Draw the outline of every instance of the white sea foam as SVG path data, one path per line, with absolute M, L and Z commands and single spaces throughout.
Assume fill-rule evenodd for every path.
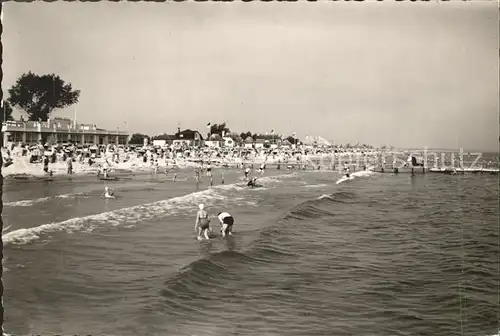
M 371 170 L 365 170 L 361 171 L 358 171 L 351 174 L 351 176 L 358 177 L 368 177 L 373 175 L 376 174 L 376 173 Z
M 25 244 L 33 241 L 39 239 L 41 235 L 58 231 L 65 231 L 69 233 L 76 232 L 92 232 L 98 225 L 111 225 L 116 226 L 126 222 L 128 225 L 152 218 L 165 216 L 169 214 L 174 214 L 188 210 L 196 203 L 219 199 L 221 195 L 210 189 L 166 200 L 135 206 L 88 216 L 69 219 L 61 222 L 45 224 L 31 228 L 14 230 L 4 235 L 3 238 L 5 244 Z
M 310 185 L 312 184 L 307 184 L 300 187 L 307 188 L 321 188 L 328 187 L 328 185 L 326 184 L 316 184 Z
M 215 186 L 208 189 L 169 199 L 111 211 L 83 217 L 72 218 L 65 221 L 40 225 L 35 227 L 11 231 L 2 236 L 5 244 L 26 244 L 39 239 L 42 235 L 59 231 L 64 231 L 68 233 L 77 232 L 91 232 L 97 227 L 101 225 L 109 225 L 116 226 L 124 224 L 129 225 L 143 221 L 156 218 L 161 218 L 170 215 L 176 215 L 196 212 L 196 204 L 203 203 L 207 205 L 211 205 L 218 201 L 234 201 L 234 198 L 227 198 L 227 191 L 234 190 L 239 190 L 243 189 L 235 184 Z M 269 177 L 268 180 L 278 180 L 291 175 Z M 248 200 L 243 203 L 248 206 L 258 206 L 255 202 Z M 239 199 L 237 203 L 242 203 Z
M 352 180 L 358 177 L 367 177 L 371 176 L 375 174 L 373 171 L 369 170 L 365 170 L 356 172 L 350 174 L 350 177 L 343 176 L 338 180 L 337 180 L 336 184 L 339 184 L 343 182 Z
M 339 184 L 343 182 L 352 180 L 355 178 L 351 175 L 350 177 L 346 177 L 345 175 L 343 176 L 338 180 L 337 180 L 336 184 Z
M 325 199 L 332 199 L 332 197 L 330 195 L 324 194 L 322 195 L 317 198 L 318 200 Z

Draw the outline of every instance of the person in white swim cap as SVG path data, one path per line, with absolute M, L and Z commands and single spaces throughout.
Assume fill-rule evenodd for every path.
M 204 204 L 199 204 L 198 206 L 199 210 L 197 214 L 195 225 L 195 230 L 197 230 L 198 232 L 197 240 L 203 240 L 203 236 L 208 240 L 209 238 L 208 233 L 210 229 L 210 224 L 209 226 L 210 221 L 209 217 L 207 213 L 204 209 Z
M 109 189 L 106 185 L 105 187 L 105 191 L 104 196 L 108 198 L 110 198 L 114 197 L 114 193 L 111 191 Z
M 247 166 L 245 169 L 244 173 L 245 177 L 245 180 L 248 180 L 249 175 L 251 171 L 251 169 Z

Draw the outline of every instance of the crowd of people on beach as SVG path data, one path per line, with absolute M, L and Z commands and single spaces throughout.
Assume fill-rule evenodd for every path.
M 4 167 L 23 161 L 33 167 L 41 167 L 41 172 L 48 175 L 56 173 L 70 175 L 74 174 L 76 164 L 80 167 L 79 171 L 90 172 L 95 172 L 100 176 L 107 178 L 112 170 L 132 170 L 149 169 L 156 174 L 163 168 L 165 173 L 180 166 L 195 166 L 197 176 L 205 169 L 210 177 L 212 165 L 240 168 L 267 163 L 275 163 L 279 170 L 282 166 L 286 169 L 300 169 L 313 168 L 310 156 L 327 155 L 334 151 L 323 148 L 302 148 L 298 149 L 288 148 L 217 148 L 182 146 L 120 146 L 114 145 L 82 146 L 71 144 L 38 145 L 32 146 L 11 143 L 2 149 Z M 23 170 L 14 173 L 23 174 Z M 18 165 L 11 169 L 18 168 Z
M 149 171 L 154 174 L 161 172 L 167 174 L 172 171 L 174 181 L 179 169 L 185 167 L 194 167 L 195 180 L 199 182 L 204 171 L 212 182 L 212 166 L 234 167 L 245 171 L 245 178 L 256 164 L 260 173 L 270 163 L 278 169 L 326 169 L 344 171 L 348 178 L 350 171 L 367 169 L 374 166 L 384 167 L 391 166 L 380 149 L 366 148 L 346 148 L 331 146 L 312 146 L 267 148 L 221 147 L 216 148 L 172 145 L 168 146 L 100 145 L 53 144 L 52 146 L 40 144 L 32 146 L 10 143 L 2 148 L 3 172 L 8 174 L 47 175 L 70 175 L 84 173 L 96 174 L 99 178 L 108 179 L 112 171 Z M 422 159 L 411 155 L 404 165 L 414 167 L 423 166 Z M 495 162 L 487 161 L 485 167 L 493 166 Z M 391 165 L 397 167 L 395 159 Z M 221 183 L 225 182 L 221 175 Z

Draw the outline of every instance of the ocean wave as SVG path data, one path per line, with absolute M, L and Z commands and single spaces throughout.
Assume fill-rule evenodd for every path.
M 335 215 L 334 209 L 325 209 L 320 206 L 338 203 L 342 204 L 359 202 L 360 200 L 356 193 L 339 191 L 332 194 L 324 194 L 313 200 L 308 200 L 297 205 L 288 212 L 284 217 L 285 220 L 301 220 L 316 219 Z
M 76 231 L 91 232 L 99 225 L 109 225 L 116 226 L 126 222 L 128 225 L 145 220 L 162 217 L 171 214 L 176 214 L 182 211 L 193 208 L 193 204 L 221 199 L 223 196 L 209 189 L 166 200 L 121 209 L 88 216 L 69 219 L 61 222 L 45 224 L 31 228 L 14 230 L 4 235 L 3 238 L 5 244 L 26 244 L 38 239 L 44 234 L 59 231 L 64 231 L 71 233 Z
M 332 199 L 331 195 L 327 194 L 324 194 L 320 196 L 316 199 L 320 200 L 327 199 Z
M 358 194 L 354 192 L 338 191 L 339 192 L 332 193 L 328 199 L 329 200 L 337 202 L 348 202 L 355 201 L 359 199 L 359 195 Z
M 78 193 L 74 194 L 65 194 L 47 197 L 44 197 L 35 199 L 27 200 L 23 200 L 7 202 L 4 203 L 4 206 L 11 207 L 28 207 L 37 204 L 52 200 L 53 199 L 70 199 L 75 198 L 79 196 L 85 195 L 85 193 Z
M 82 196 L 88 196 L 92 193 L 88 192 L 79 192 L 81 193 L 64 194 L 53 196 L 45 197 L 34 199 L 23 200 L 7 202 L 4 203 L 4 206 L 11 207 L 28 207 L 33 206 L 37 204 L 49 201 L 56 199 L 73 199 Z M 122 188 L 116 189 L 112 188 L 114 191 L 118 190 L 121 192 L 135 191 L 138 189 L 131 187 L 129 188 Z M 152 191 L 157 190 L 152 187 L 148 187 L 140 186 L 140 191 Z M 97 193 L 101 193 L 104 190 L 100 188 Z
M 343 182 L 353 180 L 358 177 L 369 177 L 377 173 L 374 172 L 370 170 L 365 170 L 356 172 L 350 174 L 350 177 L 343 176 L 339 179 L 337 180 L 336 184 L 339 184 Z
M 315 219 L 334 215 L 334 213 L 326 210 L 323 210 L 315 206 L 314 201 L 309 201 L 298 206 L 294 209 L 288 214 L 286 215 L 285 219 L 289 220 L 291 219 L 300 220 L 304 220 Z
M 165 216 L 183 214 L 189 212 L 195 211 L 194 205 L 203 202 L 211 205 L 218 201 L 227 199 L 226 195 L 221 191 L 236 190 L 240 190 L 241 187 L 236 184 L 230 184 L 228 185 L 214 186 L 202 191 L 195 192 L 182 196 L 169 199 L 111 211 L 98 214 L 74 218 L 59 222 L 45 224 L 30 228 L 13 230 L 3 236 L 3 240 L 5 244 L 26 244 L 39 239 L 42 235 L 59 231 L 65 231 L 69 233 L 80 231 L 90 233 L 97 227 L 101 225 L 108 225 L 117 226 L 123 223 L 130 225 L 146 220 L 165 217 Z M 256 206 L 257 204 L 251 200 L 244 203 L 251 206 Z M 270 177 L 270 180 L 281 180 L 283 176 Z M 283 177 L 292 176 L 288 174 Z
M 221 288 L 221 280 L 238 280 L 238 274 L 237 270 L 246 267 L 250 264 L 257 262 L 255 259 L 241 252 L 227 250 L 222 252 L 213 253 L 204 258 L 196 260 L 181 269 L 172 277 L 164 282 L 164 287 L 160 291 L 160 295 L 165 299 L 170 314 L 184 314 L 184 313 L 198 310 L 193 306 L 188 304 L 184 304 L 180 301 L 198 299 L 207 299 L 215 294 L 216 290 Z
M 165 282 L 160 294 L 167 299 L 167 308 L 173 313 L 179 313 L 183 314 L 194 309 L 190 305 L 182 303 L 183 300 L 202 299 L 208 299 L 214 295 L 218 289 L 226 290 L 221 283 L 242 281 L 239 270 L 249 271 L 253 268 L 268 264 L 275 265 L 284 262 L 293 262 L 297 256 L 286 243 L 290 241 L 292 230 L 288 227 L 282 225 L 278 222 L 264 228 L 252 231 L 248 231 L 242 234 L 253 236 L 252 242 L 243 250 L 237 251 L 231 248 L 227 250 L 211 253 L 204 257 L 193 261 L 179 270 L 176 274 Z
M 300 187 L 304 188 L 324 188 L 330 186 L 327 184 L 306 184 Z
M 274 243 L 264 238 L 264 240 L 258 240 L 254 246 L 244 252 L 240 252 L 232 250 L 227 250 L 213 253 L 203 258 L 194 261 L 182 268 L 172 277 L 164 282 L 164 288 L 161 289 L 160 294 L 166 300 L 167 308 L 171 314 L 184 314 L 188 312 L 192 312 L 197 309 L 184 302 L 195 299 L 197 300 L 210 299 L 217 294 L 217 290 L 227 290 L 223 284 L 229 282 L 237 282 L 242 280 L 240 274 L 239 270 L 244 269 L 247 271 L 253 267 L 268 263 L 275 263 L 283 259 L 289 259 L 293 260 L 294 254 L 285 251 Z

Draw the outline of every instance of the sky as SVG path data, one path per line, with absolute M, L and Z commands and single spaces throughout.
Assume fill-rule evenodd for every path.
M 284 135 L 319 136 L 340 143 L 383 145 L 418 148 L 458 148 L 499 151 L 499 24 L 497 2 L 330 2 L 264 3 L 171 2 L 163 3 L 102 2 L 4 3 L 3 62 L 3 90 L 10 88 L 19 76 L 29 71 L 39 74 L 55 73 L 81 91 L 80 101 L 72 107 L 54 112 L 54 116 L 77 117 L 78 122 L 96 124 L 102 128 L 124 130 L 149 134 L 174 133 L 178 127 L 196 129 L 205 134 L 207 123 L 226 123 L 233 131 L 263 133 L 273 130 Z

